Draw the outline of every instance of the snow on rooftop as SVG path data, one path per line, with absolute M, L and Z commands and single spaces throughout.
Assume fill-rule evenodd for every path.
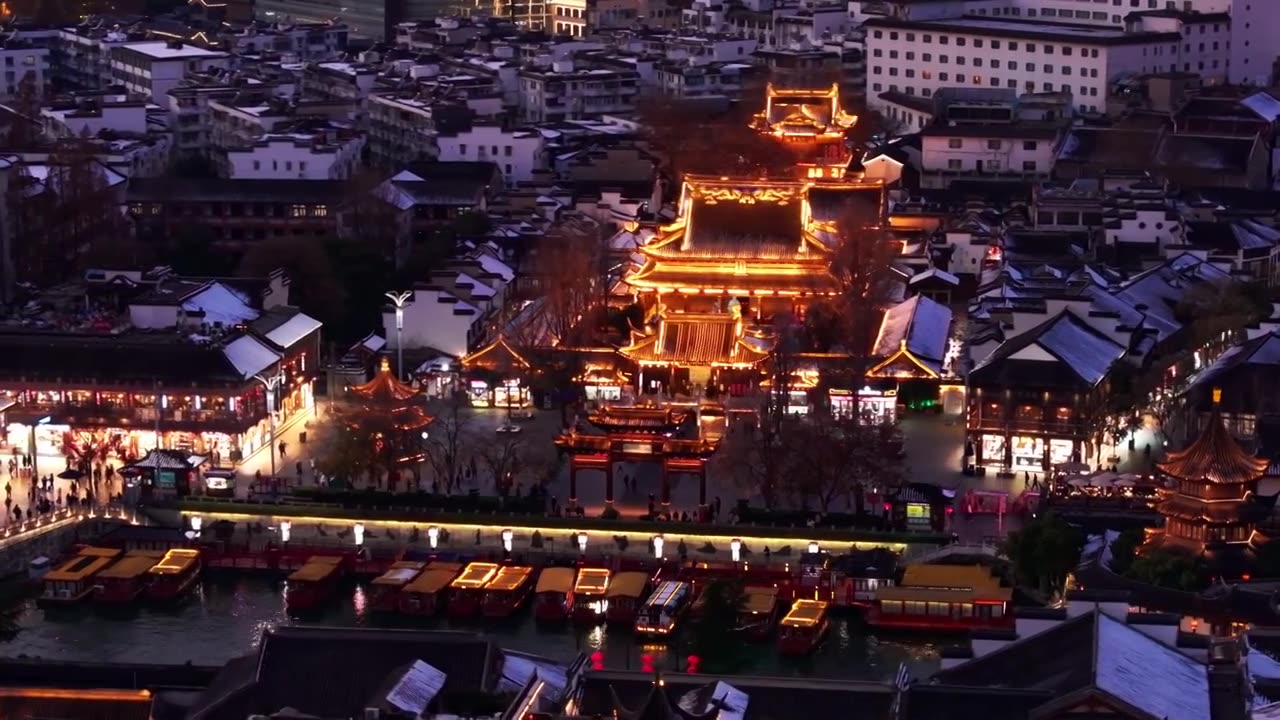
M 1280 101 L 1266 91 L 1260 91 L 1240 101 L 1240 103 L 1264 119 L 1273 122 L 1280 119 Z
M 173 46 L 167 41 L 143 41 L 127 43 L 126 47 L 156 59 L 182 59 L 203 57 L 208 58 L 219 58 L 226 57 L 226 53 L 222 52 L 209 50 L 195 45 L 182 44 L 178 47 Z
M 287 349 L 308 335 L 322 327 L 320 322 L 303 313 L 299 312 L 287 321 L 266 334 L 266 338 L 277 346 Z
M 557 695 L 565 689 L 568 683 L 566 666 L 544 658 L 517 652 L 504 650 L 501 674 L 500 687 L 518 691 L 524 687 L 536 676 L 555 690 L 551 695 Z
M 421 715 L 443 688 L 447 678 L 446 674 L 425 662 L 417 659 L 410 667 L 387 695 L 386 700 L 389 704 L 404 712 L 417 716 Z
M 1100 689 L 1132 705 L 1153 717 L 1165 720 L 1204 720 L 1211 717 L 1208 677 L 1205 665 L 1101 612 L 1096 615 L 1097 629 L 1096 685 Z
M 1039 336 L 1037 343 L 1065 363 L 1086 382 L 1095 385 L 1103 379 L 1111 367 L 1124 353 L 1125 349 L 1112 341 L 1088 329 L 1070 312 L 1063 314 Z
M 213 282 L 183 299 L 182 308 L 187 313 L 204 312 L 203 322 L 210 324 L 220 323 L 227 328 L 256 319 L 261 313 L 250 306 L 244 296 L 219 282 Z
M 514 272 L 511 267 L 504 263 L 500 260 L 486 253 L 481 253 L 475 258 L 486 272 L 498 275 L 505 281 L 509 282 L 514 279 Z
M 922 360 L 941 361 L 945 355 L 946 342 L 949 335 L 952 316 L 951 309 L 921 295 L 917 295 L 889 309 L 885 314 L 875 351 L 876 356 L 888 356 L 897 351 L 905 339 L 907 348 L 911 354 Z
M 224 355 L 244 378 L 248 379 L 270 367 L 279 360 L 279 355 L 252 336 L 246 335 L 240 337 L 228 344 L 223 349 Z

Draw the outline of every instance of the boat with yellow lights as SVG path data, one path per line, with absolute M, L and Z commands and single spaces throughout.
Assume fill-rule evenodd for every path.
M 546 621 L 557 621 L 567 619 L 571 613 L 573 605 L 573 589 L 575 574 L 573 568 L 561 567 L 547 567 L 540 572 L 535 589 L 534 614 L 536 619 Z
M 611 577 L 611 571 L 604 568 L 583 567 L 579 569 L 572 593 L 573 607 L 573 616 L 575 621 L 583 623 L 598 623 L 606 614 L 608 603 L 606 596 Z
M 402 588 L 399 594 L 398 608 L 401 613 L 422 616 L 434 615 L 445 606 L 449 585 L 463 568 L 459 563 L 442 561 L 433 561 L 414 579 Z
M 149 570 L 160 562 L 164 555 L 163 551 L 149 550 L 132 550 L 111 566 L 98 573 L 95 591 L 95 602 L 111 605 L 122 605 L 134 602 L 144 593 Z
M 636 616 L 635 625 L 636 632 L 650 636 L 665 637 L 675 632 L 678 622 L 691 604 L 692 585 L 686 582 L 670 580 L 661 582 L 647 599 Z
M 80 549 L 76 555 L 42 577 L 43 589 L 37 603 L 41 607 L 52 606 L 71 605 L 83 601 L 93 594 L 97 582 L 96 575 L 112 564 L 122 553 L 121 549 L 113 548 L 84 547 Z
M 184 597 L 197 582 L 202 569 L 201 554 L 199 550 L 186 548 L 175 548 L 167 551 L 161 561 L 148 570 L 147 599 L 154 602 L 170 602 Z
M 497 564 L 486 562 L 472 562 L 466 566 L 460 575 L 450 583 L 450 595 L 446 613 L 453 618 L 471 618 L 478 614 L 482 603 L 484 588 L 497 574 L 499 568 Z
M 334 556 L 311 556 L 303 566 L 288 576 L 285 595 L 287 609 L 291 612 L 306 612 L 315 610 L 331 598 L 341 576 L 343 568 L 343 558 Z
M 533 588 L 533 568 L 518 566 L 502 566 L 484 588 L 482 603 L 482 613 L 485 617 L 502 618 L 510 616 L 531 596 Z
M 829 625 L 827 615 L 828 603 L 824 601 L 801 599 L 795 601 L 788 612 L 779 623 L 778 649 L 781 654 L 795 656 L 808 654 L 815 650 L 825 637 Z
M 650 575 L 646 572 L 629 571 L 617 573 L 612 579 L 606 593 L 607 602 L 606 619 L 609 623 L 631 626 L 635 623 L 636 617 L 650 584 Z
M 402 589 L 416 578 L 426 567 L 428 563 L 415 561 L 396 561 L 386 571 L 371 581 L 369 605 L 370 609 L 377 612 L 391 612 L 396 610 L 399 603 L 399 595 Z

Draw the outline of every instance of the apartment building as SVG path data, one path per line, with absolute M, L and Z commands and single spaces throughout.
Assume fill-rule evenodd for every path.
M 67 87 L 85 89 L 97 89 L 111 84 L 114 80 L 111 65 L 111 49 L 127 42 L 131 39 L 125 32 L 112 28 L 105 29 L 95 26 L 79 26 L 71 28 L 62 28 L 50 45 L 52 68 L 54 80 Z
M 525 69 L 519 73 L 521 88 L 521 118 L 526 122 L 540 122 L 587 118 L 610 113 L 628 112 L 634 109 L 640 81 L 638 73 L 633 70 L 610 70 L 595 68 L 576 68 L 572 59 L 554 60 L 550 67 Z
M 206 73 L 215 68 L 227 69 L 231 68 L 231 57 L 225 52 L 211 50 L 179 41 L 146 41 L 116 45 L 111 48 L 111 71 L 114 82 L 121 84 L 131 92 L 138 93 L 158 104 L 168 104 L 168 91 L 178 86 L 188 73 Z
M 51 79 L 50 52 L 48 48 L 38 46 L 22 39 L 7 39 L 0 42 L 0 92 L 0 99 L 12 99 L 18 94 L 24 82 L 29 82 L 37 97 L 44 97 L 47 93 Z
M 322 62 L 334 59 L 346 49 L 349 29 L 345 24 L 330 21 L 321 23 L 301 23 L 290 25 L 270 25 L 255 23 L 218 35 L 229 51 L 237 55 L 290 55 L 303 62 Z
M 1121 28 L 1080 26 L 1012 19 L 965 17 L 923 21 L 873 17 L 864 23 L 868 53 L 867 96 L 871 107 L 882 108 L 881 92 L 894 92 L 929 97 L 945 87 L 980 87 L 1012 89 L 1021 92 L 1070 92 L 1074 97 L 1076 110 L 1093 113 L 1104 109 L 1110 82 L 1122 76 L 1182 69 L 1186 57 L 1182 35 L 1177 32 L 1127 32 Z
M 546 140 L 541 132 L 535 129 L 521 129 L 507 130 L 496 124 L 477 124 L 467 129 L 452 133 L 440 133 L 436 139 L 439 160 L 447 162 L 468 161 L 491 162 L 498 166 L 507 187 L 515 187 L 518 183 L 532 181 L 535 172 L 547 167 L 546 152 Z

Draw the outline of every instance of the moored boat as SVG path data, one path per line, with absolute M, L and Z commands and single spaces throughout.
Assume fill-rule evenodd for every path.
M 686 582 L 670 580 L 661 582 L 647 599 L 637 614 L 635 624 L 636 631 L 645 635 L 662 637 L 667 636 L 674 632 L 681 617 L 690 604 L 692 585 Z
M 628 571 L 616 574 L 610 582 L 605 596 L 607 601 L 606 620 L 610 623 L 632 626 L 635 622 L 637 613 L 648 589 L 650 578 L 648 572 Z
M 597 623 L 605 616 L 608 603 L 605 597 L 608 589 L 611 573 L 609 569 L 584 567 L 579 569 L 573 589 L 573 616 L 576 621 L 584 623 Z
M 749 587 L 744 590 L 745 600 L 739 615 L 738 628 L 753 640 L 766 640 L 772 632 L 778 616 L 778 589 L 773 587 Z
M 423 616 L 433 615 L 445 606 L 449 585 L 463 568 L 459 563 L 436 561 L 429 564 L 426 569 L 400 591 L 398 605 L 401 613 Z
M 471 562 L 450 585 L 450 597 L 448 603 L 448 616 L 458 618 L 473 618 L 479 611 L 483 595 L 483 588 L 497 575 L 498 565 L 486 562 Z
M 396 561 L 383 574 L 371 581 L 369 605 L 371 610 L 379 612 L 393 612 L 399 604 L 399 595 L 403 588 L 415 579 L 423 570 L 426 566 L 426 562 L 410 561 Z
M 162 560 L 148 571 L 149 579 L 146 592 L 149 600 L 157 602 L 169 602 L 183 597 L 197 583 L 201 570 L 201 556 L 199 550 L 184 548 L 176 548 L 168 550 Z
M 945 565 L 918 564 L 907 567 L 900 583 L 895 586 L 879 586 L 866 616 L 869 625 L 905 629 L 920 629 L 932 632 L 965 632 L 976 629 L 996 629 L 1013 627 L 1015 620 L 1011 611 L 1012 589 L 1001 586 L 1000 580 L 992 575 L 990 568 L 979 565 Z
M 308 612 L 316 609 L 331 598 L 341 576 L 343 558 L 334 556 L 313 556 L 300 568 L 288 576 L 286 591 L 286 604 L 289 612 Z
M 515 566 L 504 566 L 499 569 L 497 573 L 484 588 L 482 604 L 482 612 L 484 616 L 497 618 L 509 616 L 530 597 L 533 587 L 533 569 L 529 567 Z
M 827 610 L 829 603 L 815 600 L 801 599 L 795 601 L 787 614 L 779 623 L 778 651 L 785 655 L 804 655 L 810 653 L 823 641 L 828 628 Z
M 149 571 L 163 558 L 163 552 L 154 550 L 133 550 L 109 567 L 98 573 L 95 590 L 95 601 L 103 604 L 114 605 L 128 604 L 137 600 L 145 591 Z
M 535 589 L 534 614 L 537 619 L 546 621 L 563 620 L 569 617 L 573 606 L 573 597 L 574 569 L 564 567 L 547 567 L 540 572 Z
M 36 600 L 39 606 L 55 606 L 76 604 L 86 599 L 93 593 L 96 582 L 96 575 L 107 567 L 121 555 L 121 550 L 114 548 L 84 547 L 76 555 L 42 577 L 43 588 L 41 596 Z

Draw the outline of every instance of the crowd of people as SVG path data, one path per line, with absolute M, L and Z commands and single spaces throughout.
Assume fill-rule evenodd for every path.
M 50 474 L 34 477 L 35 467 L 31 457 L 15 449 L 8 463 L 8 478 L 5 483 L 4 513 L 0 526 L 6 527 L 51 514 L 64 508 L 89 507 L 99 504 L 117 502 L 121 496 L 112 491 L 117 487 L 117 471 L 111 463 L 74 463 L 71 457 L 66 457 L 66 468 L 60 476 Z M 14 481 L 26 484 L 25 492 L 20 491 L 19 498 L 14 495 Z M 59 487 L 59 477 L 67 481 L 66 489 Z

